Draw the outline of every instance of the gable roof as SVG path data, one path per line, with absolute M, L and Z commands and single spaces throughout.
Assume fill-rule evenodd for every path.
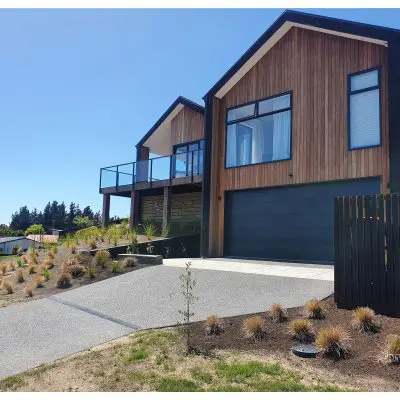
M 204 107 L 184 97 L 179 96 L 171 105 L 159 119 L 152 127 L 142 138 L 136 145 L 136 147 L 142 146 L 146 141 L 161 125 L 178 107 L 182 108 L 185 106 L 197 112 L 204 114 Z
M 203 99 L 209 96 L 213 96 L 221 98 L 275 45 L 293 26 L 304 28 L 346 37 L 354 39 L 367 41 L 387 46 L 390 38 L 400 35 L 400 30 L 344 20 L 295 11 L 286 10 L 259 38 L 220 79 L 205 95 Z
M 0 237 L 0 243 L 5 243 L 15 241 L 22 239 L 24 239 L 26 238 L 22 236 L 20 237 Z

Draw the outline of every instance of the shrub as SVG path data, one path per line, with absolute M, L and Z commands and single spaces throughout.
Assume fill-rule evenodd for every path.
M 37 288 L 42 287 L 45 280 L 43 276 L 39 275 L 37 275 L 34 280 L 35 282 L 36 289 Z
M 17 282 L 21 283 L 24 282 L 24 278 L 23 271 L 24 270 L 20 269 L 16 271 L 16 276 Z
M 64 272 L 65 273 L 61 273 L 61 274 L 57 279 L 57 287 L 60 288 L 66 288 L 70 286 L 70 276 L 69 274 Z
M 388 335 L 385 343 L 384 352 L 384 361 L 385 361 L 392 364 L 399 364 L 400 362 L 400 335 L 393 334 L 389 334 L 391 335 Z
M 292 322 L 290 326 L 290 333 L 293 339 L 304 343 L 311 342 L 314 340 L 315 336 L 312 325 L 309 320 L 301 319 L 297 319 L 293 321 Z
M 90 265 L 92 262 L 93 257 L 88 253 L 82 253 L 77 256 L 77 262 L 82 263 L 80 264 Z
M 263 318 L 259 316 L 255 316 L 247 318 L 243 321 L 243 329 L 246 337 L 255 340 L 260 340 L 264 338 L 265 336 L 265 322 Z
M 150 223 L 146 223 L 144 226 L 143 230 L 148 240 L 151 240 L 156 231 L 156 226 L 154 224 Z
M 270 306 L 270 308 L 269 313 L 271 318 L 273 321 L 274 322 L 282 322 L 287 320 L 288 316 L 287 310 L 282 307 L 281 304 L 277 303 L 275 303 Z
M 5 276 L 8 269 L 8 266 L 5 264 L 1 264 L 0 267 L 0 271 L 1 271 L 3 276 Z
M 115 274 L 121 272 L 122 266 L 121 262 L 119 261 L 114 261 L 110 263 L 109 268 L 110 272 Z
M 55 257 L 55 253 L 51 250 L 50 249 L 47 253 L 48 257 L 48 259 L 53 260 Z
M 30 284 L 28 287 L 27 285 L 24 289 L 24 292 L 27 297 L 32 297 L 33 295 L 33 288 Z
M 16 260 L 16 262 L 17 266 L 21 268 L 23 264 L 23 262 L 22 257 L 18 257 Z
M 3 279 L 2 283 L 2 287 L 6 290 L 8 294 L 12 294 L 13 293 L 13 289 L 11 283 L 7 280 Z
M 30 263 L 28 265 L 28 270 L 29 274 L 33 274 L 36 273 L 36 264 Z
M 11 271 L 15 271 L 16 269 L 16 265 L 14 261 L 12 261 L 9 263 L 9 267 Z
M 48 269 L 42 269 L 41 274 L 46 282 L 47 281 L 50 279 L 51 275 L 51 274 Z
M 321 319 L 325 318 L 325 310 L 323 306 L 322 302 L 316 299 L 311 299 L 305 303 L 304 310 L 305 314 L 307 318 L 316 319 Z
M 349 352 L 348 340 L 348 336 L 346 332 L 339 326 L 335 327 L 324 328 L 320 330 L 316 338 L 316 344 L 317 348 L 321 353 L 322 355 L 335 358 L 336 359 L 344 358 Z
M 91 249 L 96 249 L 97 245 L 96 240 L 94 239 L 89 240 L 89 243 L 88 243 Z
M 206 333 L 209 335 L 218 335 L 222 333 L 223 332 L 223 328 L 219 318 L 217 315 L 212 315 L 208 317 L 207 316 L 206 325 Z
M 78 264 L 72 264 L 74 265 L 67 266 L 64 268 L 64 272 L 71 275 L 73 278 L 77 278 L 83 275 L 84 275 L 85 271 L 84 267 Z
M 97 252 L 96 251 L 95 259 L 95 263 L 103 268 L 106 267 L 106 266 L 110 259 L 110 253 L 106 250 L 101 250 Z
M 134 259 L 132 258 L 127 258 L 124 263 L 124 267 L 127 268 L 134 268 L 136 265 L 136 263 Z
M 27 236 L 31 234 L 36 235 L 44 235 L 45 231 L 43 225 L 39 224 L 34 224 L 28 227 L 28 228 L 25 232 L 25 236 Z
M 87 268 L 87 272 L 90 279 L 94 279 L 96 276 L 97 271 L 95 267 L 93 266 L 88 266 Z
M 380 331 L 380 326 L 375 319 L 375 315 L 374 311 L 370 308 L 366 307 L 358 307 L 354 312 L 352 324 L 353 328 L 362 333 L 367 333 L 372 334 Z
M 71 244 L 70 249 L 71 247 L 71 252 L 72 254 L 76 254 L 77 249 L 77 245 L 75 244 Z

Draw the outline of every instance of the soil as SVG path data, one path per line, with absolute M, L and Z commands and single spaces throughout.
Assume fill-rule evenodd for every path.
M 304 318 L 303 307 L 288 309 L 289 320 L 277 324 L 268 318 L 267 313 L 250 315 L 259 315 L 265 318 L 266 330 L 266 338 L 260 341 L 245 340 L 242 327 L 243 320 L 249 316 L 238 316 L 221 319 L 224 329 L 224 334 L 217 336 L 211 336 L 205 335 L 205 326 L 204 322 L 194 324 L 193 337 L 193 346 L 205 352 L 212 350 L 233 350 L 250 352 L 279 357 L 280 362 L 285 358 L 292 366 L 294 360 L 304 367 L 308 365 L 319 370 L 328 372 L 353 385 L 355 381 L 365 381 L 363 387 L 367 386 L 371 390 L 400 390 L 400 365 L 390 365 L 382 361 L 383 348 L 388 334 L 400 334 L 400 319 L 377 315 L 376 320 L 381 326 L 381 332 L 374 334 L 359 333 L 351 327 L 353 311 L 349 310 L 338 309 L 334 303 L 333 295 L 324 300 L 326 311 L 326 318 L 321 320 L 312 320 L 312 324 L 316 333 L 323 327 L 340 326 L 346 330 L 350 337 L 350 354 L 344 359 L 335 361 L 318 355 L 316 359 L 305 359 L 297 357 L 291 354 L 291 347 L 294 343 L 288 332 L 290 321 L 299 318 Z

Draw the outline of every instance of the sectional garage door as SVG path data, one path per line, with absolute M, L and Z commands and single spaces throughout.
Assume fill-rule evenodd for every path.
M 333 210 L 333 200 L 335 196 L 343 196 L 369 194 L 375 194 L 380 192 L 380 178 L 372 178 L 319 184 L 296 185 L 279 188 L 261 189 L 225 192 L 225 201 L 224 255 L 234 257 L 319 262 L 333 262 L 333 235 L 334 231 Z

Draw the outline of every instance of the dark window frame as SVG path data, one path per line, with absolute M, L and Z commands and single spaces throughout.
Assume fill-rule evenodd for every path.
M 240 155 L 240 136 L 250 135 L 251 140 L 250 143 L 249 152 L 248 157 L 251 159 L 253 147 L 252 138 L 253 140 L 253 128 L 245 125 L 243 125 L 247 128 L 251 130 L 251 132 L 241 133 L 242 134 L 237 133 L 236 136 L 236 159 L 239 159 Z M 250 165 L 248 164 L 242 164 L 241 166 Z
M 347 120 L 348 142 L 348 151 L 353 151 L 372 148 L 381 147 L 382 145 L 382 110 L 381 87 L 382 89 L 381 80 L 381 65 L 367 69 L 348 74 L 347 79 Z M 350 106 L 351 96 L 370 91 L 378 89 L 379 115 L 379 144 L 370 145 L 370 146 L 355 147 L 351 147 L 351 113 Z M 377 71 L 378 77 L 378 84 L 374 86 L 369 86 L 369 87 L 357 90 L 351 90 L 351 81 L 352 77 L 365 74 L 373 71 Z
M 197 162 L 198 172 L 195 174 L 193 172 L 193 175 L 198 175 L 202 174 L 202 171 L 200 174 L 200 166 L 201 164 L 200 159 L 200 155 L 201 149 L 204 153 L 204 144 L 203 145 L 203 150 L 200 144 L 203 140 L 203 144 L 204 142 L 204 138 L 201 139 L 195 140 L 187 142 L 183 142 L 178 144 L 174 144 L 173 147 L 173 155 L 176 156 L 177 154 L 176 152 L 177 148 L 185 146 L 187 150 L 183 153 L 177 153 L 180 154 L 186 154 L 186 177 L 188 176 L 192 176 L 192 171 L 189 171 L 188 172 L 189 164 L 189 146 L 193 144 L 198 144 L 198 149 L 192 151 L 197 151 L 198 153 L 197 158 Z M 174 179 L 176 176 L 176 157 L 175 159 L 175 163 L 172 163 L 172 168 L 171 175 Z M 192 164 L 191 168 L 193 171 L 193 166 Z
M 293 121 L 293 90 L 292 90 L 263 98 L 253 101 L 245 103 L 232 107 L 226 108 L 225 121 L 225 153 L 224 168 L 227 169 L 247 167 L 256 165 L 283 162 L 292 160 L 292 143 Z M 226 166 L 227 156 L 227 136 L 228 126 L 242 122 L 253 120 L 262 117 L 272 115 L 278 113 L 286 112 L 290 110 L 290 142 L 289 157 L 284 159 L 267 161 L 261 161 L 261 162 L 232 166 Z M 276 98 L 285 96 L 286 95 L 290 95 L 290 100 L 289 107 L 283 108 L 279 110 L 266 113 L 259 114 L 259 103 L 264 101 L 269 100 Z M 254 103 L 255 105 L 255 111 L 253 116 L 239 119 L 228 122 L 228 111 L 233 109 L 242 107 Z

